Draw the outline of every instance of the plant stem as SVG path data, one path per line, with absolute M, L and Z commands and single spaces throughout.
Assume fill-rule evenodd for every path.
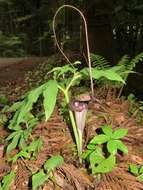
M 74 117 L 73 113 L 70 109 L 69 111 L 69 114 L 71 122 L 74 135 L 76 144 L 77 145 L 77 149 L 79 158 L 80 158 L 82 151 L 80 147 L 81 146 L 80 143 L 79 135 L 77 129 Z M 66 102 L 68 105 L 69 103 L 69 99 L 68 92 L 66 91 L 64 91 Z
M 82 163 L 82 161 L 81 157 L 83 145 L 82 140 L 83 142 L 82 136 L 83 138 L 82 133 L 79 128 L 78 132 L 79 142 L 79 152 L 80 156 L 79 154 L 80 163 Z

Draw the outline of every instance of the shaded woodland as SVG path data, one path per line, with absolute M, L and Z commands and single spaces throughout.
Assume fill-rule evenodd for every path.
M 133 56 L 137 53 L 143 51 L 143 6 L 141 0 L 131 0 L 125 1 L 121 0 L 117 1 L 111 0 L 112 1 L 104 0 L 81 0 L 77 1 L 73 0 L 58 1 L 52 0 L 49 1 L 45 0 L 24 0 L 20 1 L 16 0 L 2 0 L 0 3 L 0 56 L 5 57 L 13 57 L 29 55 L 45 56 L 56 52 L 56 48 L 54 43 L 52 27 L 52 21 L 54 14 L 59 6 L 63 4 L 70 4 L 74 5 L 80 9 L 86 17 L 88 24 L 90 47 L 91 52 L 103 55 L 104 56 L 113 62 L 120 57 L 125 54 Z M 81 19 L 77 13 L 73 11 L 65 9 L 58 18 L 56 28 L 60 43 L 64 50 L 74 50 L 83 53 L 84 51 L 84 34 Z
M 143 76 L 143 4 L 142 0 L 62 0 L 0 0 L 0 190 L 143 190 Z M 87 31 L 85 25 L 84 16 L 87 22 Z

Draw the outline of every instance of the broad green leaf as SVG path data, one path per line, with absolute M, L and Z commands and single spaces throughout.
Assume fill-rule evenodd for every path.
M 122 138 L 127 135 L 128 131 L 127 129 L 121 128 L 117 130 L 113 133 L 112 138 L 114 139 L 118 139 Z
M 96 167 L 94 167 L 92 171 L 93 171 L 93 174 L 102 173 L 106 173 L 112 171 L 115 165 L 116 161 L 116 159 L 114 155 L 110 155 L 107 159 L 105 159 Z
M 9 190 L 9 187 L 11 183 L 14 179 L 16 175 L 14 171 L 11 171 L 8 175 L 4 176 L 3 180 L 2 181 L 2 186 L 1 190 Z
M 99 154 L 98 155 L 96 151 L 94 151 L 89 155 L 90 167 L 92 170 L 94 168 L 96 164 L 99 164 L 105 159 L 103 155 Z
M 46 88 L 43 93 L 44 99 L 44 103 L 43 101 L 45 112 L 46 121 L 48 120 L 52 113 L 54 109 L 56 102 L 56 101 L 58 90 L 57 82 L 54 80 L 50 80 L 47 84 Z
M 48 171 L 48 173 L 52 171 L 64 163 L 64 160 L 62 156 L 58 155 L 57 156 L 53 156 L 46 161 L 44 165 L 44 169 Z
M 125 82 L 121 76 L 117 73 L 112 70 L 109 69 L 105 71 L 104 77 L 108 79 L 108 80 L 122 82 L 124 85 L 125 83 Z
M 46 175 L 42 169 L 41 171 L 40 171 L 32 176 L 32 190 L 35 190 L 40 186 L 47 180 L 49 176 L 47 174 Z
M 11 142 L 8 146 L 6 152 L 7 154 L 11 152 L 11 151 L 17 147 L 19 139 L 20 139 L 21 134 L 19 133 L 15 135 Z
M 138 169 L 138 167 L 136 165 L 132 164 L 129 166 L 129 171 L 133 174 L 137 176 L 139 174 Z
M 111 126 L 108 126 L 106 125 L 102 127 L 102 131 L 105 132 L 103 133 L 110 137 L 111 136 L 113 131 L 112 130 Z
M 90 144 L 102 144 L 108 141 L 109 139 L 109 137 L 103 134 L 99 135 L 98 135 L 93 138 L 90 142 Z
M 128 148 L 124 145 L 122 141 L 118 140 L 114 140 L 116 141 L 117 149 L 121 151 L 125 154 L 128 154 Z

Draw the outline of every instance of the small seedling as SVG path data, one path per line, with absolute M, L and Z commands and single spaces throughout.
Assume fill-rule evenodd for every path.
M 16 162 L 17 159 L 19 158 L 34 159 L 38 156 L 37 155 L 41 149 L 41 148 L 43 144 L 42 140 L 40 138 L 36 140 L 33 140 L 31 144 L 30 144 L 24 148 L 19 152 L 11 158 L 10 157 L 9 161 Z
M 112 128 L 109 126 L 106 125 L 102 127 L 103 134 L 100 134 L 96 136 L 91 140 L 87 146 L 87 150 L 82 154 L 82 158 L 89 162 L 89 167 L 94 175 L 100 173 L 106 173 L 112 170 L 116 163 L 116 156 L 115 156 L 118 150 L 126 154 L 128 153 L 128 149 L 127 148 L 122 142 L 120 139 L 124 137 L 127 133 L 127 129 L 119 129 L 113 132 Z M 103 150 L 103 146 L 100 145 L 106 145 L 107 152 L 105 152 Z M 107 155 L 108 152 L 109 155 L 106 159 L 105 154 Z
M 36 173 L 35 172 L 32 176 L 32 190 L 35 190 L 40 186 L 46 181 L 50 178 L 52 178 L 54 174 L 53 173 L 53 172 L 56 168 L 61 166 L 64 162 L 64 160 L 62 156 L 58 155 L 57 156 L 53 156 L 47 160 L 44 164 L 42 169 Z
M 136 175 L 136 179 L 141 182 L 143 182 L 143 166 L 139 166 L 132 164 L 129 166 L 129 170 L 131 174 L 132 173 L 135 177 Z

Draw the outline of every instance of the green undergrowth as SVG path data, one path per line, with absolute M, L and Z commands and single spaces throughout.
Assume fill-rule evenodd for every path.
M 80 100 L 73 101 L 80 92 L 88 90 L 90 85 L 89 74 L 89 68 L 82 66 L 80 61 L 77 61 L 72 64 L 63 65 L 56 67 L 52 65 L 55 63 L 53 56 L 48 61 L 41 65 L 35 73 L 29 73 L 26 79 L 32 89 L 30 90 L 17 101 L 10 105 L 8 105 L 8 101 L 5 96 L 1 96 L 0 100 L 3 108 L 1 108 L 0 125 L 2 127 L 9 131 L 9 134 L 4 141 L 5 145 L 5 154 L 9 157 L 8 162 L 15 163 L 19 158 L 24 159 L 37 159 L 37 155 L 38 155 L 43 146 L 43 142 L 41 138 L 34 138 L 32 134 L 38 123 L 42 121 L 47 122 L 51 116 L 56 106 L 58 106 L 61 114 L 68 119 L 63 118 L 71 128 L 73 139 L 76 145 L 77 151 L 78 164 L 87 166 L 87 172 L 92 173 L 94 175 L 110 172 L 117 165 L 116 156 L 119 151 L 123 155 L 128 153 L 128 149 L 121 140 L 127 134 L 127 130 L 123 128 L 114 131 L 110 125 L 101 126 L 102 131 L 89 141 L 85 150 L 83 148 L 84 135 L 84 130 L 86 118 L 87 106 L 86 101 L 81 102 Z M 129 73 L 133 73 L 133 69 L 138 62 L 142 60 L 143 54 L 139 54 L 138 56 L 131 60 L 125 55 L 116 66 L 111 67 L 107 61 L 102 57 L 92 53 L 91 58 L 93 66 L 92 69 L 92 77 L 95 85 L 114 85 L 120 89 L 125 85 Z M 32 174 L 32 188 L 35 189 L 49 179 L 53 177 L 53 171 L 58 167 L 64 163 L 64 159 L 61 154 L 56 157 L 46 158 L 48 159 L 42 167 L 37 173 Z M 127 97 L 131 103 L 129 114 L 131 116 L 134 112 L 136 108 L 136 104 L 133 97 Z M 1 189 L 4 190 L 3 186 L 7 185 L 7 180 L 9 180 L 9 175 L 12 180 L 15 175 L 14 173 L 10 173 L 1 183 Z M 143 103 L 139 101 L 139 111 L 142 112 Z M 18 152 L 11 157 L 11 153 L 14 149 Z M 90 101 L 95 97 L 90 97 Z M 71 109 L 72 103 L 74 108 Z M 59 100 L 59 96 L 61 96 L 60 102 Z M 85 120 L 83 123 L 83 116 Z M 79 111 L 76 109 L 82 109 Z

